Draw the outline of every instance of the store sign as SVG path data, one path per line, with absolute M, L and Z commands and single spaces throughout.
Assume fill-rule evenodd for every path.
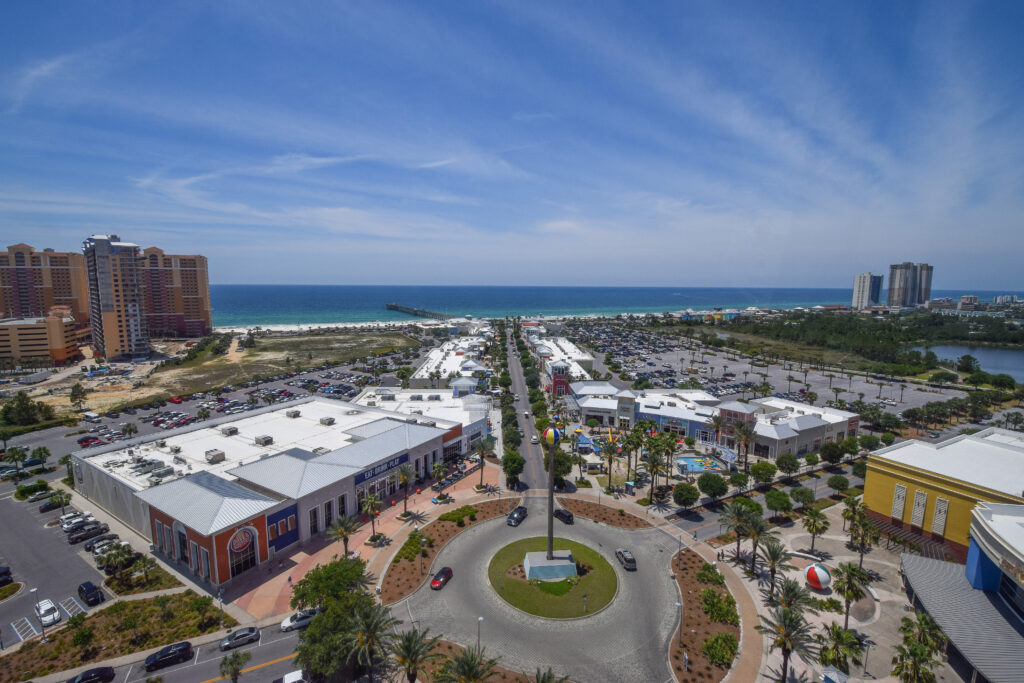
M 232 551 L 238 553 L 245 551 L 253 542 L 253 535 L 251 531 L 247 529 L 242 529 L 235 533 L 235 534 L 230 541 L 229 546 Z
M 355 478 L 355 484 L 358 485 L 367 481 L 375 478 L 409 461 L 409 454 L 405 453 L 357 474 Z
M 1004 557 L 1001 560 L 999 564 L 1000 569 L 1006 574 L 1014 578 L 1019 585 L 1024 585 L 1024 568 Z

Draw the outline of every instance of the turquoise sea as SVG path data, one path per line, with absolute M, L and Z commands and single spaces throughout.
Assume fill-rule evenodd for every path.
M 742 309 L 749 306 L 778 308 L 851 303 L 852 289 L 641 287 L 540 287 L 434 286 L 262 285 L 210 285 L 214 326 L 231 326 L 350 323 L 411 320 L 411 316 L 386 310 L 386 303 L 397 303 L 446 313 L 455 316 L 493 317 L 516 316 L 613 315 L 621 313 L 656 313 L 688 309 L 707 310 L 717 307 Z M 976 294 L 984 301 L 1004 292 L 934 291 L 934 297 Z

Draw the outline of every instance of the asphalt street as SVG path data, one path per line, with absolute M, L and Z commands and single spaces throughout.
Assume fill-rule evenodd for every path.
M 531 443 L 533 435 L 539 437 L 530 408 L 528 396 L 529 391 L 525 383 L 523 370 L 510 329 L 508 347 L 508 360 L 509 370 L 512 381 L 512 391 L 520 396 L 514 405 L 518 415 L 520 424 L 524 431 L 523 440 L 518 450 L 525 460 L 524 471 L 520 477 L 521 489 L 546 489 L 548 483 L 543 461 L 543 453 L 540 445 Z
M 581 619 L 555 620 L 531 616 L 505 603 L 491 587 L 487 576 L 488 560 L 502 547 L 515 540 L 546 535 L 546 501 L 543 496 L 528 496 L 526 505 L 532 512 L 519 527 L 507 527 L 503 517 L 469 528 L 437 555 L 432 567 L 451 566 L 455 576 L 442 591 L 432 591 L 427 584 L 391 609 L 394 616 L 465 646 L 475 646 L 479 616 L 480 639 L 489 656 L 501 656 L 500 664 L 515 671 L 534 672 L 538 667 L 582 681 L 672 681 L 666 658 L 669 640 L 678 621 L 678 590 L 671 578 L 669 563 L 677 548 L 671 536 L 657 529 L 629 531 L 601 525 L 581 518 L 572 526 L 556 521 L 556 536 L 580 542 L 601 553 L 617 572 L 618 593 L 606 609 Z M 637 556 L 638 571 L 625 573 L 613 555 L 616 547 L 627 547 Z

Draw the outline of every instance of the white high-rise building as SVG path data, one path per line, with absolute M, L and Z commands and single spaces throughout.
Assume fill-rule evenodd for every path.
M 853 308 L 859 310 L 879 305 L 881 302 L 881 296 L 883 275 L 876 275 L 866 272 L 855 276 L 852 305 Z

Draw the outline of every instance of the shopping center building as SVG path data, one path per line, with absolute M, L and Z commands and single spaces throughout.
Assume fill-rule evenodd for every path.
M 394 477 L 396 468 L 408 464 L 418 477 L 427 477 L 434 463 L 448 457 L 461 455 L 466 446 L 461 423 L 318 397 L 310 397 L 152 435 L 71 454 L 76 491 L 151 540 L 158 553 L 214 588 L 269 560 L 293 544 L 323 532 L 339 514 L 357 515 L 364 497 L 375 493 L 386 506 L 403 495 Z

